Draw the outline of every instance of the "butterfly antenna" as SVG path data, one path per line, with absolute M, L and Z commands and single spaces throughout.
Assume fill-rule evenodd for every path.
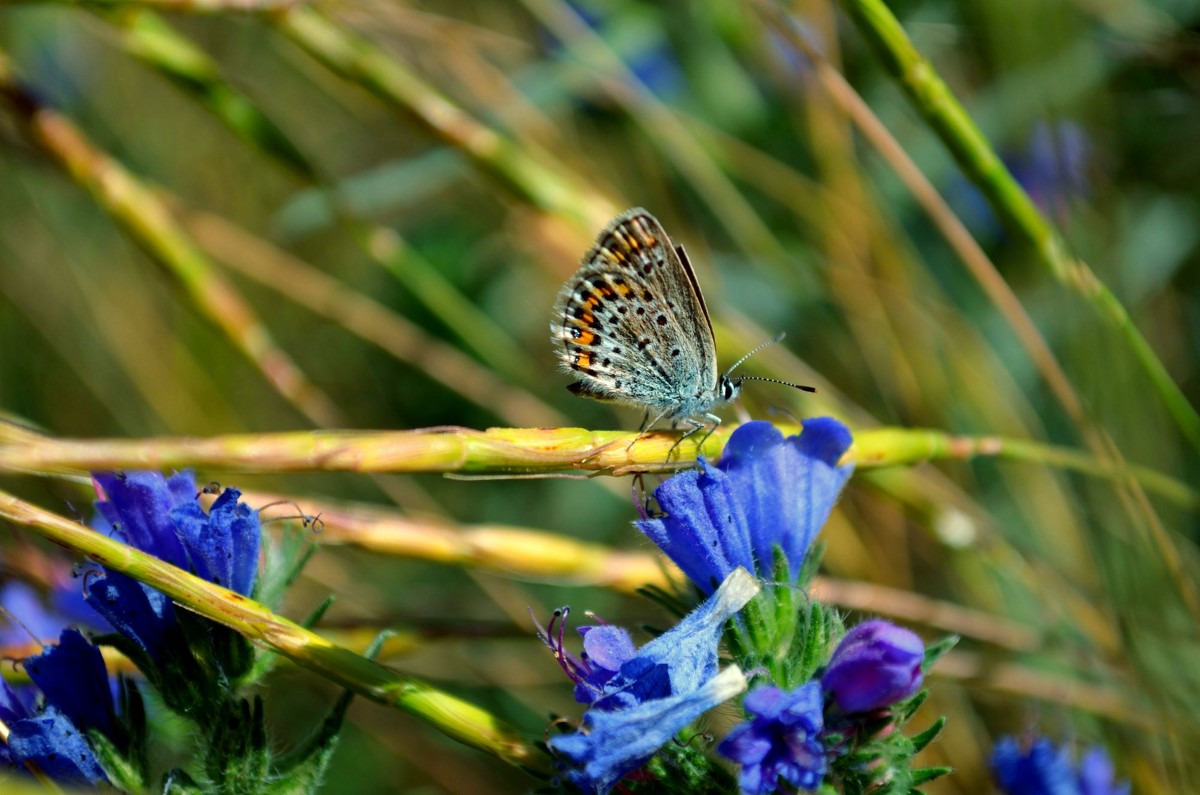
M 745 376 L 732 379 L 735 383 L 740 385 L 744 381 L 751 380 L 768 382 L 788 386 L 805 392 L 816 393 L 817 389 L 811 386 L 803 385 L 772 378 L 753 376 Z
M 728 369 L 725 373 L 726 377 L 752 356 L 763 349 L 784 339 L 786 332 L 781 332 L 774 337 L 760 344 L 743 356 Z
M 748 380 L 763 381 L 788 386 L 803 391 L 813 393 L 817 392 L 815 387 L 803 385 L 772 378 L 756 376 L 743 376 L 732 379 L 737 385 Z M 784 339 L 786 332 L 781 332 L 774 337 L 762 343 L 743 356 L 731 367 L 725 372 L 726 377 L 753 355 L 763 349 Z

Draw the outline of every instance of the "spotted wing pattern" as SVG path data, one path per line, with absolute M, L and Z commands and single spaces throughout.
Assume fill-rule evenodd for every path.
M 621 214 L 603 231 L 577 271 L 558 296 L 552 334 L 562 365 L 579 379 L 571 391 L 584 396 L 645 407 L 671 418 L 702 412 L 717 401 L 716 352 L 712 329 L 696 279 L 681 249 L 676 250 L 660 224 L 650 213 L 637 207 Z

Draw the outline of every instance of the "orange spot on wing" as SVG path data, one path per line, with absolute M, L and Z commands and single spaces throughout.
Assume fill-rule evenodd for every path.
M 590 345 L 595 337 L 595 333 L 584 329 L 576 340 L 577 343 L 581 345 Z
M 580 353 L 575 356 L 574 363 L 577 367 L 586 368 L 590 367 L 590 355 L 585 353 Z
M 594 307 L 599 304 L 601 299 L 597 295 L 591 294 L 584 299 L 586 304 L 590 307 Z

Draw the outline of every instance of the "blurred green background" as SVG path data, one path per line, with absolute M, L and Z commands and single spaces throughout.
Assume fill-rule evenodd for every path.
M 879 150 L 863 135 L 777 18 L 752 2 L 659 2 L 348 2 L 256 12 L 157 13 L 154 3 L 0 3 L 0 49 L 24 92 L 76 125 L 92 151 L 31 131 L 32 105 L 0 100 L 0 411 L 59 437 L 136 437 L 331 428 L 403 429 L 438 425 L 636 427 L 639 415 L 571 397 L 548 342 L 552 299 L 606 220 L 627 206 L 646 206 L 688 250 L 706 293 L 724 365 L 780 330 L 788 339 L 756 356 L 746 371 L 820 386 L 818 397 L 753 383 L 724 418 L 834 414 L 858 428 L 887 425 L 1025 438 L 1086 450 L 1087 429 L 1066 412 L 1007 322 Z M 1185 597 L 1196 588 L 1197 509 L 1040 464 L 978 459 L 859 473 L 826 531 L 826 573 L 844 582 L 898 589 L 913 599 L 925 638 L 939 635 L 938 606 L 950 602 L 990 615 L 947 662 L 923 716 L 949 715 L 949 728 L 922 760 L 958 768 L 929 792 L 990 792 L 985 761 L 995 735 L 1039 729 L 1063 740 L 1106 743 L 1137 792 L 1197 792 L 1200 688 L 1197 616 Z M 890 6 L 1049 219 L 1122 303 L 1193 406 L 1200 402 L 1200 101 L 1200 5 L 1183 2 L 933 2 Z M 604 592 L 338 548 L 320 549 L 286 607 L 300 617 L 333 591 L 330 626 L 426 628 L 445 636 L 389 663 L 493 709 L 538 739 L 553 714 L 578 716 L 562 674 L 521 617 L 527 604 L 542 618 L 564 602 L 633 625 L 667 620 L 647 603 Z M 797 29 L 841 71 L 970 231 L 1043 334 L 1095 423 L 1127 459 L 1196 485 L 1200 462 L 1113 325 L 1049 274 L 987 207 L 836 4 L 800 1 L 787 8 Z M 505 523 L 640 550 L 627 479 L 462 481 L 437 477 L 229 476 L 213 470 L 197 478 L 315 498 L 377 503 L 455 523 Z M 534 782 L 398 713 L 358 702 L 330 774 L 326 792 L 518 792 Z M 336 692 L 307 673 L 283 670 L 267 696 L 283 744 L 306 735 Z M 59 512 L 86 511 L 87 493 L 64 481 L 2 474 L 0 486 Z M 6 577 L 19 577 L 33 539 L 4 533 Z M 1027 630 L 1028 643 L 993 642 L 1010 627 Z M 126 203 L 127 173 L 147 188 Z

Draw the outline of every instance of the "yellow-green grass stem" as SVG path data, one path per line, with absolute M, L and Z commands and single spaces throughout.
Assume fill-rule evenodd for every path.
M 124 51 L 173 82 L 243 140 L 309 183 L 324 186 L 315 166 L 257 104 L 223 77 L 219 64 L 153 12 L 143 9 L 118 8 L 107 12 L 103 6 L 96 10 L 117 28 Z M 508 332 L 472 303 L 433 265 L 388 228 L 356 221 L 355 238 L 370 257 L 406 287 L 480 359 L 501 370 L 507 378 L 529 385 L 536 381 L 532 367 Z M 339 191 L 332 187 L 330 194 L 336 201 Z
M 26 528 L 76 554 L 134 578 L 163 592 L 180 606 L 237 631 L 251 641 L 274 650 L 295 663 L 380 704 L 397 708 L 419 717 L 451 738 L 492 754 L 512 764 L 535 769 L 542 766 L 544 757 L 493 714 L 417 679 L 401 675 L 334 643 L 277 614 L 251 599 L 211 583 L 87 527 L 0 491 L 0 518 Z
M 20 82 L 7 55 L 0 50 L 0 103 L 6 104 L 23 125 L 30 141 L 48 156 L 93 197 L 96 202 L 120 227 L 175 279 L 197 311 L 215 325 L 243 355 L 255 365 L 275 390 L 317 425 L 335 425 L 340 414 L 333 402 L 310 381 L 294 360 L 277 345 L 267 329 L 233 285 L 225 279 L 179 225 L 152 188 L 140 180 L 119 161 L 95 145 L 68 117 L 43 104 Z
M 1116 296 L 1083 261 L 1073 255 L 1059 232 L 1048 222 L 929 61 L 915 46 L 883 0 L 842 0 L 861 32 L 876 50 L 885 68 L 900 85 L 911 103 L 945 144 L 965 173 L 983 193 L 1000 219 L 1030 245 L 1041 262 L 1057 281 L 1086 299 L 1103 318 L 1119 331 L 1181 430 L 1194 446 L 1200 449 L 1200 414 L 1183 393 Z
M 694 465 L 698 453 L 717 460 L 734 427 L 721 426 L 700 443 L 703 431 L 681 440 L 681 432 L 659 431 L 644 433 L 566 428 L 492 428 L 480 431 L 457 425 L 405 431 L 304 431 L 200 437 L 155 437 L 143 439 L 60 439 L 27 434 L 0 444 L 0 472 L 68 476 L 103 470 L 200 468 L 208 471 L 253 472 L 345 471 L 364 473 L 439 473 L 471 476 L 574 475 L 668 472 Z M 965 460 L 977 457 L 993 457 L 1039 464 L 1102 478 L 1133 477 L 1147 490 L 1193 510 L 1200 507 L 1200 495 L 1193 487 L 1146 467 L 1132 465 L 1122 468 L 1096 460 L 1085 453 L 1026 440 L 997 436 L 961 436 L 937 430 L 887 427 L 856 431 L 844 461 L 862 467 L 903 466 L 931 460 Z M 779 424 L 785 435 L 799 432 L 797 425 Z
M 570 176 L 570 172 L 553 161 L 547 152 L 533 153 L 506 136 L 480 122 L 437 91 L 404 64 L 367 39 L 347 31 L 311 8 L 299 7 L 272 18 L 279 31 L 320 63 L 342 78 L 361 85 L 381 100 L 405 111 L 435 137 L 460 152 L 515 195 L 539 210 L 572 220 L 581 230 L 596 230 L 617 212 L 612 202 Z

